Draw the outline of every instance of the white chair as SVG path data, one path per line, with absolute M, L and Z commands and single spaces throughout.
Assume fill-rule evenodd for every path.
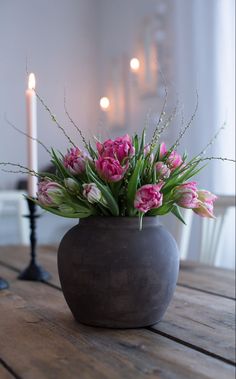
M 193 218 L 193 211 L 189 209 L 181 209 L 181 212 L 186 223 L 186 225 L 185 225 L 181 222 L 179 220 L 175 220 L 175 237 L 177 244 L 179 248 L 180 254 L 181 259 L 187 259 L 188 257 L 189 242 L 191 237 L 192 224 Z
M 227 217 L 229 213 L 230 208 L 235 208 L 235 195 L 218 195 L 218 199 L 216 200 L 214 208 L 215 220 L 211 220 L 204 218 L 202 221 L 202 233 L 201 240 L 200 261 L 207 264 L 211 265 L 215 265 L 216 261 L 222 247 L 222 242 L 221 238 L 224 234 L 225 225 Z
M 23 216 L 28 214 L 28 210 L 27 203 L 24 197 L 24 192 L 17 190 L 12 190 L 4 191 L 0 190 L 0 218 L 3 223 L 6 216 L 13 215 L 17 217 L 17 223 L 19 238 L 20 239 L 19 243 L 23 245 L 29 245 L 29 220 Z
M 199 258 L 200 262 L 211 265 L 215 265 L 218 256 L 222 247 L 222 238 L 220 238 L 224 235 L 225 223 L 230 209 L 235 208 L 235 195 L 218 195 L 218 199 L 216 201 L 214 205 L 214 212 L 216 219 L 201 218 L 200 239 L 200 253 Z M 178 224 L 180 229 L 179 231 L 177 241 L 181 254 L 181 259 L 185 259 L 188 258 L 188 251 L 190 244 L 192 225 L 194 214 L 191 210 L 184 210 L 183 215 L 186 221 L 187 225 L 186 226 Z

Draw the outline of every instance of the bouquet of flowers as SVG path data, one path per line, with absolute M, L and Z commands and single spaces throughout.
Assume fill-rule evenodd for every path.
M 89 144 L 88 153 L 77 147 L 70 148 L 65 155 L 58 154 L 52 149 L 52 162 L 56 168 L 56 175 L 47 173 L 41 173 L 42 179 L 39 185 L 36 203 L 45 210 L 64 217 L 79 218 L 98 215 L 103 216 L 139 216 L 142 220 L 142 216 L 153 216 L 164 215 L 171 212 L 183 222 L 179 207 L 190 208 L 200 216 L 213 218 L 213 206 L 216 196 L 205 190 L 198 190 L 196 181 L 188 181 L 199 172 L 199 159 L 195 158 L 188 162 L 186 153 L 182 156 L 172 147 L 168 149 L 164 143 L 153 143 L 145 144 L 145 130 L 140 139 L 137 134 L 132 138 L 127 134 L 114 140 L 109 139 L 103 142 L 97 141 L 95 150 Z
M 68 117 L 81 136 L 84 146 L 83 150 L 77 147 L 38 94 L 36 95 L 49 113 L 52 119 L 63 132 L 72 146 L 63 154 L 52 149 L 48 150 L 42 142 L 38 141 L 50 153 L 51 161 L 55 167 L 55 173 L 35 173 L 23 166 L 14 164 L 30 173 L 39 177 L 37 198 L 32 200 L 45 210 L 60 216 L 72 218 L 83 218 L 91 216 L 139 217 L 141 229 L 143 216 L 161 216 L 171 212 L 181 221 L 184 222 L 180 208 L 192 209 L 195 213 L 203 217 L 214 218 L 213 205 L 217 197 L 205 189 L 198 189 L 196 181 L 191 180 L 205 165 L 201 165 L 203 161 L 214 159 L 214 157 L 203 158 L 206 148 L 211 145 L 219 132 L 213 137 L 204 150 L 189 161 L 186 153 L 180 155 L 176 150 L 184 133 L 188 129 L 195 114 L 196 110 L 187 125 L 181 129 L 177 141 L 168 148 L 165 143 L 160 141 L 161 134 L 169 124 L 170 118 L 163 122 L 164 107 L 150 141 L 146 142 L 146 130 L 144 129 L 140 137 L 136 134 L 132 137 L 127 134 L 112 140 L 100 141 L 96 139 L 96 147 L 92 147 L 91 143 L 85 139 L 81 131 L 74 122 L 65 108 Z M 223 160 L 229 160 L 226 158 L 215 158 Z

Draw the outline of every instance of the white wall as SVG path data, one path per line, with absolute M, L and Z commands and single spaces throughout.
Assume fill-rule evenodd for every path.
M 65 125 L 69 125 L 65 118 L 63 106 L 64 86 L 66 86 L 68 107 L 73 118 L 81 127 L 85 135 L 89 135 L 89 130 L 93 131 L 96 126 L 97 96 L 97 21 L 96 17 L 98 2 L 93 0 L 21 0 L 1 0 L 0 5 L 0 146 L 0 161 L 9 161 L 25 164 L 27 159 L 26 148 L 26 138 L 18 134 L 7 125 L 3 118 L 5 112 L 10 120 L 20 129 L 25 130 L 25 102 L 24 93 L 27 85 L 26 64 L 26 56 L 28 60 L 28 69 L 35 73 L 37 81 L 37 90 L 51 108 L 58 119 Z M 70 220 L 44 214 L 38 221 L 38 243 L 58 243 L 66 231 L 78 221 Z M 38 103 L 38 129 L 39 139 L 43 140 L 47 146 L 54 146 L 64 152 L 67 147 L 67 141 L 56 128 L 43 108 Z M 14 214 L 10 216 L 0 216 L 0 244 L 19 243 L 19 236 L 16 218 Z M 0 189 L 13 188 L 21 175 L 7 174 L 0 171 Z M 42 168 L 49 163 L 49 156 L 39 147 L 39 167 Z M 70 125 L 68 131 L 75 141 L 79 138 Z
M 199 109 L 192 128 L 183 139 L 183 143 L 189 151 L 195 154 L 202 150 L 217 130 L 227 121 L 227 131 L 221 133 L 214 145 L 208 151 L 206 156 L 217 156 L 233 158 L 235 154 L 235 121 L 234 86 L 234 67 L 233 58 L 235 54 L 233 37 L 235 20 L 234 0 L 217 0 L 213 1 L 197 0 L 189 2 L 188 0 L 176 0 L 175 5 L 175 14 L 176 46 L 175 53 L 178 70 L 177 79 L 177 86 L 182 97 L 186 110 L 193 109 L 195 100 L 194 91 L 198 89 L 199 99 Z M 197 178 L 200 187 L 218 194 L 235 194 L 234 164 L 212 160 Z M 235 239 L 235 217 L 231 212 L 231 218 L 227 220 L 227 226 L 222 233 L 224 248 L 217 262 L 227 267 L 234 267 Z M 200 229 L 201 219 L 195 216 L 188 257 L 192 259 L 197 259 L 199 255 L 200 235 Z
M 37 80 L 37 89 L 60 121 L 67 125 L 63 107 L 63 90 L 66 85 L 68 103 L 71 114 L 87 135 L 95 133 L 102 118 L 98 108 L 98 98 L 106 92 L 109 85 L 111 67 L 114 60 L 123 56 L 132 57 L 136 52 L 144 19 L 157 13 L 158 5 L 164 1 L 150 0 L 120 0 L 119 2 L 107 0 L 69 0 L 31 1 L 3 0 L 0 4 L 0 45 L 1 49 L 0 70 L 0 161 L 26 162 L 26 139 L 11 129 L 4 120 L 4 112 L 15 125 L 25 131 L 25 104 L 24 93 L 26 86 L 25 60 L 27 56 L 29 69 L 35 72 Z M 160 67 L 172 86 L 169 91 L 171 108 L 176 88 L 185 108 L 187 119 L 195 107 L 195 89 L 199 91 L 199 111 L 190 132 L 186 133 L 181 149 L 185 147 L 195 155 L 219 126 L 215 109 L 215 99 L 216 87 L 214 65 L 214 32 L 217 26 L 211 1 L 207 3 L 183 0 L 165 2 L 166 9 L 163 15 L 165 35 L 165 66 L 171 61 L 171 68 Z M 148 112 L 158 116 L 162 103 L 162 97 L 141 98 L 138 93 L 133 92 L 129 107 L 129 117 L 123 130 L 108 130 L 110 135 L 142 129 Z M 51 121 L 49 116 L 39 103 L 38 108 L 38 122 L 39 138 L 43 140 L 50 146 L 55 146 L 65 152 L 67 142 Z M 0 188 L 13 186 L 18 177 L 0 172 Z M 200 179 L 204 186 L 213 189 L 211 164 L 209 168 L 205 170 Z M 178 125 L 174 124 L 164 138 L 171 141 L 178 134 Z M 48 157 L 44 150 L 39 150 L 39 160 L 41 168 L 48 163 Z M 77 140 L 76 133 L 70 124 L 68 131 Z M 201 16 L 201 29 L 197 23 Z
M 163 92 L 154 96 L 142 96 L 141 92 L 136 86 L 132 77 L 129 73 L 129 60 L 139 52 L 140 47 L 143 48 L 144 30 L 144 23 L 148 20 L 155 18 L 160 10 L 160 5 L 164 10 L 162 16 L 162 28 L 164 32 L 164 45 L 165 47 L 164 58 L 161 53 L 158 62 L 159 68 L 166 77 L 168 83 L 175 81 L 171 71 L 174 67 L 174 57 L 172 49 L 173 37 L 174 29 L 170 26 L 173 15 L 173 4 L 172 0 L 161 1 L 159 0 L 121 0 L 117 1 L 101 0 L 101 4 L 99 16 L 100 56 L 100 65 L 99 69 L 100 75 L 99 87 L 102 94 L 108 92 L 111 79 L 112 64 L 122 59 L 126 60 L 126 80 L 128 80 L 128 94 L 126 99 L 128 112 L 124 129 L 112 129 L 112 126 L 108 131 L 112 137 L 118 133 L 141 131 L 145 124 L 149 113 L 150 130 L 148 130 L 148 137 L 154 129 L 154 123 L 158 118 L 163 102 Z M 169 102 L 168 107 L 171 108 L 175 94 L 175 89 L 172 94 L 169 90 Z M 167 138 L 176 135 L 176 130 L 172 129 Z
M 26 65 L 26 56 L 28 60 L 28 69 L 36 74 L 37 89 L 59 120 L 66 124 L 63 106 L 63 97 L 64 85 L 67 89 L 68 106 L 71 114 L 87 135 L 96 123 L 97 89 L 96 82 L 97 78 L 96 69 L 97 36 L 96 27 L 96 11 L 98 2 L 91 0 L 20 0 L 1 0 L 0 5 L 0 129 L 0 161 L 6 161 L 26 163 L 26 138 L 19 135 L 8 126 L 4 120 L 5 111 L 10 120 L 18 127 L 25 131 L 25 104 L 24 93 L 27 84 Z M 39 138 L 49 146 L 54 146 L 64 151 L 67 147 L 67 142 L 51 121 L 49 116 L 42 107 L 38 104 L 38 130 Z M 14 186 L 18 176 L 5 174 L 0 171 L 0 188 L 8 188 Z M 48 157 L 44 150 L 40 149 L 39 154 L 39 164 L 41 168 L 48 163 Z M 68 130 L 74 139 L 78 138 L 70 125 Z
M 142 129 L 148 112 L 151 113 L 151 128 L 158 117 L 162 104 L 162 96 L 142 98 L 128 77 L 129 103 L 126 124 L 123 128 L 116 129 L 106 123 L 106 117 L 98 108 L 99 97 L 106 94 L 109 87 L 113 63 L 125 56 L 127 60 L 136 54 L 140 41 L 143 24 L 146 18 L 155 16 L 159 11 L 163 12 L 160 20 L 164 33 L 164 42 L 159 51 L 159 59 L 160 67 L 169 84 L 169 112 L 177 95 L 184 106 L 187 121 L 191 115 L 196 103 L 195 90 L 199 92 L 199 110 L 191 128 L 183 139 L 180 150 L 188 149 L 190 155 L 197 154 L 223 122 L 227 109 L 226 101 L 222 102 L 222 83 L 231 86 L 230 76 L 225 75 L 224 64 L 219 48 L 228 45 L 221 24 L 225 0 L 166 0 L 46 0 L 34 1 L 1 0 L 0 5 L 0 49 L 1 53 L 0 66 L 0 160 L 26 163 L 25 138 L 17 135 L 5 124 L 3 115 L 5 111 L 10 120 L 23 129 L 25 128 L 25 108 L 24 93 L 26 85 L 25 60 L 27 55 L 29 70 L 34 71 L 38 80 L 37 88 L 59 120 L 65 121 L 63 106 L 63 88 L 66 84 L 69 108 L 73 117 L 87 135 L 103 131 L 104 136 L 113 136 Z M 232 176 L 228 175 L 229 180 L 219 182 L 218 178 L 224 171 L 225 164 L 211 163 L 198 178 L 201 187 L 215 192 L 230 193 L 235 192 Z M 38 108 L 39 137 L 49 145 L 55 146 L 64 151 L 67 146 L 67 142 L 53 124 L 44 109 Z M 189 257 L 196 260 L 199 252 L 199 219 L 195 217 Z M 218 148 L 209 149 L 209 155 L 219 154 L 226 155 L 233 153 L 232 145 L 229 153 L 227 140 L 221 137 Z M 0 172 L 0 189 L 13 186 L 17 177 Z M 179 123 L 175 121 L 163 138 L 170 144 L 178 134 Z M 162 219 L 174 235 L 176 231 L 176 224 L 172 215 Z M 49 161 L 44 151 L 40 151 L 39 159 L 41 167 Z M 69 223 L 55 217 L 54 226 L 60 228 Z M 232 255 L 233 244 L 231 231 L 228 251 L 229 263 Z M 48 225 L 50 216 L 39 222 Z M 76 136 L 74 131 L 69 127 L 72 136 Z M 40 237 L 40 241 L 44 241 L 45 233 Z M 227 0 L 227 4 L 232 4 L 233 0 Z M 230 140 L 231 133 L 226 137 Z M 61 233 L 57 232 L 55 238 Z M 227 95 L 226 85 L 224 90 Z
M 3 0 L 0 4 L 0 43 L 2 55 L 0 62 L 0 117 L 1 127 L 0 152 L 0 161 L 6 161 L 26 163 L 26 142 L 24 137 L 17 134 L 4 121 L 5 111 L 9 119 L 17 126 L 25 130 L 25 104 L 24 93 L 26 86 L 25 60 L 28 56 L 28 69 L 35 72 L 37 80 L 37 89 L 56 115 L 63 123 L 65 119 L 63 108 L 63 88 L 66 84 L 69 108 L 74 119 L 78 122 L 85 134 L 89 134 L 88 128 L 95 132 L 103 120 L 103 115 L 98 109 L 98 99 L 106 91 L 112 60 L 121 57 L 124 53 L 128 57 L 132 57 L 135 53 L 142 25 L 145 17 L 155 14 L 159 1 L 153 0 L 122 0 L 118 1 L 98 0 L 53 0 L 31 1 Z M 162 102 L 159 97 L 141 99 L 137 93 L 129 110 L 130 114 L 124 129 L 120 130 L 109 129 L 109 135 L 115 135 L 142 129 L 148 111 L 152 111 L 158 116 Z M 64 151 L 68 143 L 56 128 L 43 108 L 38 104 L 38 122 L 39 138 L 49 145 L 55 146 Z M 51 215 L 43 216 L 39 221 L 39 243 L 54 242 L 58 241 L 62 235 L 61 230 L 70 227 L 75 221 L 61 219 Z M 17 227 L 13 217 L 1 223 L 0 234 L 1 243 L 18 243 L 17 237 L 13 240 L 12 236 L 17 236 Z M 10 188 L 14 186 L 19 175 L 4 174 L 0 170 L 0 188 Z M 39 152 L 39 161 L 41 168 L 48 163 L 48 158 L 42 148 Z M 166 26 L 166 51 L 169 41 L 169 30 Z M 72 136 L 74 135 L 73 129 L 69 128 Z M 51 232 L 47 233 L 49 223 Z M 166 11 L 171 13 L 171 6 Z

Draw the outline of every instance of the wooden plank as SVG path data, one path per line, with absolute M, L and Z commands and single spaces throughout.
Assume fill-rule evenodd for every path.
M 182 287 L 177 287 L 175 293 L 174 297 L 164 317 L 163 321 L 156 326 L 155 329 L 188 343 L 192 344 L 199 348 L 204 349 L 223 358 L 233 361 L 235 360 L 234 344 L 235 338 L 235 325 L 234 314 L 235 306 L 234 301 L 220 297 L 215 296 L 205 293 Z M 49 248 L 45 248 L 40 250 L 40 254 L 45 267 L 53 274 L 53 283 L 59 286 L 59 281 L 57 272 L 55 251 Z M 7 253 L 8 248 L 6 248 L 5 256 L 0 258 L 5 259 L 6 256 L 10 261 L 11 265 L 19 268 L 21 264 L 21 257 L 27 255 L 22 251 L 18 254 L 10 249 L 10 254 Z M 50 255 L 47 251 L 51 251 Z M 0 267 L 0 274 L 2 269 Z
M 31 283 L 15 280 L 14 272 L 5 268 L 1 268 L 2 275 L 11 282 L 11 291 L 7 290 L 0 293 L 1 313 L 1 319 L 0 330 L 2 338 L 0 340 L 0 350 L 3 357 L 14 370 L 25 379 L 52 378 L 72 379 L 80 377 L 84 379 L 106 379 L 160 378 L 187 379 L 200 378 L 229 379 L 234 378 L 234 367 L 209 356 L 205 355 L 157 334 L 142 329 L 134 330 L 109 330 L 85 326 L 75 322 L 65 304 L 62 293 L 42 283 Z
M 185 286 L 220 295 L 228 297 L 235 299 L 235 271 L 219 268 L 208 266 L 194 262 L 182 261 L 181 266 L 178 282 L 178 284 Z
M 194 290 L 178 287 L 176 290 L 174 297 L 164 317 L 163 321 L 152 328 L 181 340 L 217 355 L 221 356 L 231 361 L 235 362 L 235 304 L 233 300 L 219 297 Z
M 0 262 L 4 262 L 6 264 L 11 266 L 20 272 L 25 269 L 29 262 L 30 256 L 29 247 L 25 246 L 0 246 Z M 57 269 L 57 251 L 56 247 L 50 246 L 40 246 L 37 250 L 38 263 L 44 267 L 44 269 L 48 271 L 52 276 L 50 283 L 60 287 L 60 284 Z
M 235 272 L 231 270 L 222 269 L 208 266 L 197 263 L 186 261 L 182 261 L 179 277 L 178 284 L 203 291 L 209 292 L 223 296 L 235 298 Z M 23 270 L 29 261 L 29 254 L 28 247 L 0 246 L 0 260 L 10 265 L 14 263 L 14 267 L 20 270 Z M 40 246 L 38 249 L 38 255 L 39 261 L 52 275 L 51 283 L 55 285 L 60 286 L 57 270 L 56 256 L 57 248 L 56 246 Z
M 2 364 L 0 361 L 0 378 L 3 379 L 13 379 L 14 377 Z

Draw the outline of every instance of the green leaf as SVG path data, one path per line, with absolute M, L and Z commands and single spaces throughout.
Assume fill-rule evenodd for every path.
M 139 158 L 143 153 L 143 151 L 145 146 L 146 130 L 144 127 L 142 134 L 140 143 L 139 154 Z
M 96 176 L 89 165 L 88 163 L 86 166 L 86 170 L 88 178 L 91 182 L 95 183 L 100 190 L 107 203 L 112 215 L 117 216 L 119 215 L 119 208 L 117 203 L 112 194 L 110 190 L 106 185 L 102 184 L 101 183 L 96 177 Z
M 104 216 L 109 216 L 112 214 L 106 209 L 105 205 L 104 205 L 100 203 L 96 203 L 96 206 L 98 210 L 99 214 L 103 215 Z
M 147 184 L 154 183 L 152 182 L 156 183 L 155 176 L 156 178 L 156 171 L 154 165 L 154 161 L 151 165 L 150 158 L 150 154 L 146 154 L 148 155 L 144 158 L 144 161 L 142 169 L 142 182 L 146 183 Z
M 198 163 L 194 163 L 196 164 L 192 164 L 189 168 L 187 167 L 184 171 L 183 170 L 184 174 L 180 175 L 180 178 L 183 183 L 184 181 L 188 180 L 189 177 L 193 176 L 192 173 L 198 165 Z
M 142 229 L 143 219 L 144 213 L 143 212 L 139 212 L 139 231 L 143 230 Z
M 45 172 L 39 172 L 39 176 L 44 179 L 50 179 L 56 182 L 59 182 L 60 184 L 63 183 L 63 180 L 56 175 L 51 173 Z
M 159 161 L 160 149 L 160 144 L 159 144 L 156 152 L 154 156 L 154 162 L 158 162 Z
M 171 204 L 165 204 L 158 208 L 154 209 L 153 209 L 150 211 L 148 213 L 149 216 L 153 216 L 164 215 L 172 211 L 173 205 L 173 203 L 169 203 Z
M 193 170 L 190 172 L 188 174 L 185 179 L 186 180 L 190 179 L 192 177 L 197 175 L 201 170 L 207 166 L 207 164 L 206 164 L 201 167 L 195 170 Z M 182 177 L 181 178 L 182 180 Z
M 139 150 L 139 139 L 137 134 L 136 133 L 133 139 L 133 143 L 135 150 L 135 154 L 138 154 Z
M 97 158 L 97 154 L 91 145 L 90 141 L 88 144 L 89 155 L 90 154 L 93 159 L 96 159 Z
M 128 208 L 129 214 L 131 214 L 133 210 L 134 206 L 134 202 L 135 196 L 138 186 L 140 178 L 140 174 L 142 170 L 143 164 L 143 160 L 144 159 L 140 158 L 137 163 L 134 171 L 133 174 L 132 174 L 128 184 L 127 196 Z
M 186 224 L 180 211 L 179 207 L 176 205 L 174 205 L 171 211 L 180 221 L 186 225 Z
M 183 162 L 185 162 L 187 159 L 188 155 L 186 151 L 185 151 L 182 157 Z
M 88 208 L 84 208 L 76 211 L 71 213 L 64 213 L 58 209 L 54 208 L 46 207 L 42 205 L 37 201 L 34 201 L 37 205 L 46 211 L 56 215 L 59 216 L 67 218 L 85 218 L 91 216 L 93 213 Z
M 118 181 L 120 182 L 116 182 L 110 183 L 110 187 L 112 194 L 116 200 L 117 201 L 119 196 L 120 190 L 121 184 L 122 186 L 122 181 Z
M 67 192 L 69 191 L 65 190 L 63 191 L 64 197 L 63 203 L 64 202 L 74 208 L 78 206 L 84 208 L 88 209 L 90 206 L 85 198 L 84 200 L 80 194 L 76 194 L 74 195 Z
M 66 169 L 59 158 L 58 157 L 54 150 L 52 148 L 52 162 L 54 163 L 58 170 L 61 174 L 63 178 L 66 178 L 71 176 Z
M 157 178 L 156 171 L 155 167 L 152 168 L 153 173 L 153 177 L 152 180 L 153 178 L 153 183 L 156 183 L 157 182 Z
M 185 182 L 189 179 L 194 176 L 206 166 L 202 166 L 201 168 L 196 169 L 197 165 L 198 167 L 198 162 L 197 162 L 189 167 L 186 166 L 177 168 L 167 181 L 162 190 L 163 193 L 165 194 L 171 191 L 174 187 L 179 185 Z

